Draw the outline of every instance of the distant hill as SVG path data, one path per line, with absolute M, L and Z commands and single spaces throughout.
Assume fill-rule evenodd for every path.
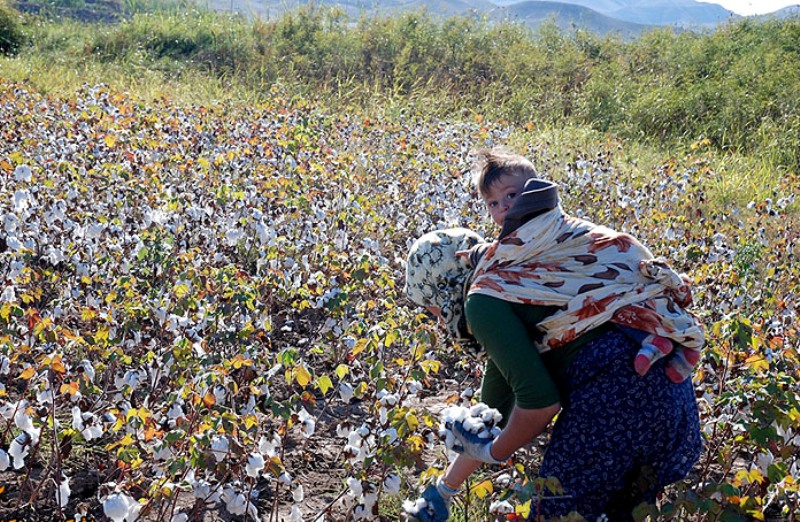
M 623 21 L 647 25 L 667 25 L 685 27 L 712 27 L 737 15 L 725 9 L 720 5 L 692 0 L 560 0 L 565 4 L 582 6 L 603 15 Z M 527 0 L 523 3 L 534 3 L 551 4 L 554 2 L 535 0 Z M 504 5 L 513 4 L 507 0 L 498 0 Z
M 493 18 L 521 22 L 531 27 L 535 27 L 547 21 L 552 21 L 561 28 L 567 30 L 578 28 L 602 34 L 611 33 L 617 33 L 626 38 L 636 36 L 655 27 L 651 25 L 634 23 L 606 16 L 592 9 L 574 4 L 533 0 L 506 5 L 497 9 Z
M 762 15 L 763 18 L 786 18 L 800 16 L 800 4 L 796 4 L 798 5 L 788 6 L 772 13 Z
M 719 5 L 691 0 L 651 0 L 627 2 L 631 5 L 603 14 L 627 21 L 638 23 L 645 23 L 659 25 L 675 25 L 685 27 L 712 27 L 730 20 L 739 16 Z

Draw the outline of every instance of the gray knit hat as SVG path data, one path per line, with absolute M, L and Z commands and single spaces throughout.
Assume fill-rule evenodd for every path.
M 464 296 L 472 271 L 466 259 L 456 256 L 456 252 L 470 249 L 477 244 L 484 241 L 481 236 L 467 229 L 461 228 L 448 229 L 433 231 L 422 236 L 414 242 L 409 251 L 406 269 L 405 293 L 416 304 L 427 307 L 436 307 L 440 309 L 449 334 L 456 340 L 462 340 L 468 337 L 464 315 Z

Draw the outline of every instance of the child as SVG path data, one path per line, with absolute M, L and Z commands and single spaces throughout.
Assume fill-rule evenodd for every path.
M 479 151 L 480 169 L 474 182 L 494 223 L 501 227 L 498 241 L 508 236 L 530 220 L 559 206 L 556 186 L 541 181 L 533 164 L 522 156 L 500 149 Z M 673 345 L 670 339 L 623 324 L 626 314 L 621 314 L 613 321 L 616 327 L 643 346 L 634 359 L 634 367 L 639 375 L 644 375 L 655 362 L 673 351 Z M 665 371 L 673 382 L 681 382 L 689 376 L 699 357 L 699 352 L 678 350 Z M 483 244 L 472 249 L 468 257 L 474 267 L 489 245 Z

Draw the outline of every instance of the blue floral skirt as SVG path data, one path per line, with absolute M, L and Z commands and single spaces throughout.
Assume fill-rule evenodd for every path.
M 668 379 L 664 370 L 664 359 L 656 363 L 644 377 L 634 371 L 633 361 L 639 346 L 623 334 L 614 330 L 589 342 L 567 369 L 566 393 L 540 468 L 540 477 L 558 477 L 565 492 L 558 498 L 545 498 L 532 506 L 531 518 L 562 516 L 574 511 L 592 521 L 604 514 L 610 520 L 632 520 L 631 510 L 642 501 L 654 502 L 657 494 L 667 485 L 685 477 L 699 457 L 702 446 L 696 401 L 691 378 L 677 385 Z

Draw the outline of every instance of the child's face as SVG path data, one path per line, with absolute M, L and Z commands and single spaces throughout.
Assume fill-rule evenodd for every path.
M 511 208 L 517 197 L 522 191 L 526 181 L 522 176 L 505 175 L 498 177 L 495 183 L 490 186 L 487 193 L 482 196 L 492 219 L 497 225 L 502 226 L 508 211 Z

